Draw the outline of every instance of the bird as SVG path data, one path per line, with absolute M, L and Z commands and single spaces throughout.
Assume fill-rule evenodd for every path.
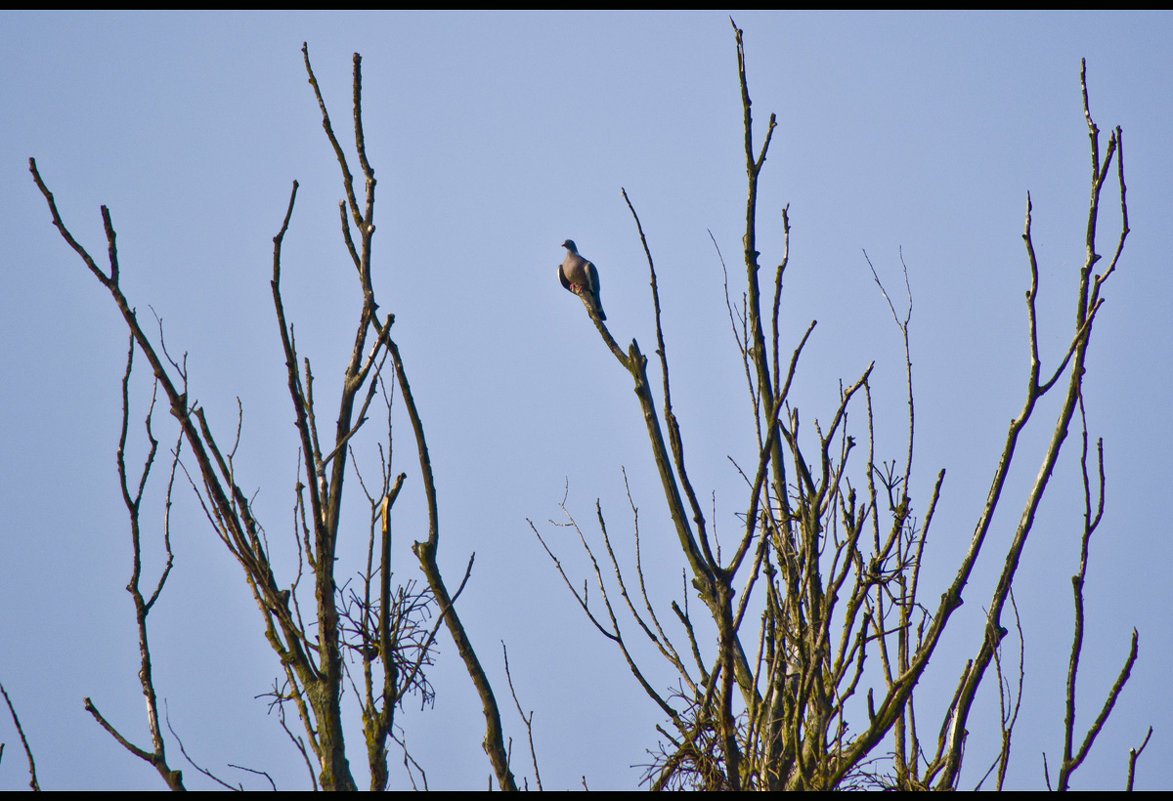
M 580 255 L 574 241 L 567 239 L 561 244 L 568 252 L 558 271 L 560 281 L 564 288 L 587 299 L 589 304 L 597 313 L 600 320 L 607 320 L 599 296 L 599 280 L 597 270 L 594 264 Z

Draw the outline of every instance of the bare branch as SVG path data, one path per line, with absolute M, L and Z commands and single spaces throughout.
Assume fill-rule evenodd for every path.
M 503 654 L 507 679 L 508 684 L 519 715 L 525 724 L 537 788 L 539 791 L 543 790 L 533 737 L 533 710 L 526 716 L 517 697 L 510 673 L 506 646 L 502 640 Z
M 0 683 L 0 692 L 3 696 L 21 741 L 25 753 L 29 768 L 30 780 L 29 785 L 32 790 L 37 791 L 41 790 L 37 778 L 34 758 L 21 724 L 11 700 L 2 683 Z M 0 746 L 0 754 L 2 754 L 2 746 Z

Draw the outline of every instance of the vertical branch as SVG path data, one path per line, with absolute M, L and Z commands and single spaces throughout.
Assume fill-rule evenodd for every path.
M 1151 725 L 1139 748 L 1130 749 L 1129 755 L 1126 788 L 1127 791 L 1133 791 L 1134 778 L 1136 761 L 1147 745 L 1153 732 Z
M 152 765 L 172 790 L 184 790 L 181 771 L 171 769 L 167 762 L 159 721 L 157 697 L 154 685 L 146 617 L 160 595 L 173 564 L 173 554 L 170 546 L 169 519 L 172 492 L 182 439 L 182 434 L 174 451 L 166 495 L 163 538 L 167 560 L 149 600 L 143 596 L 140 585 L 142 575 L 140 514 L 142 497 L 158 447 L 151 425 L 156 395 L 153 390 L 150 406 L 145 417 L 146 434 L 149 444 L 141 474 L 133 491 L 127 472 L 125 454 L 129 425 L 129 386 L 136 344 L 133 333 L 130 337 L 126 366 L 121 383 L 122 405 L 121 424 L 116 459 L 122 495 L 130 520 L 132 552 L 132 576 L 126 587 L 133 600 L 139 645 L 140 661 L 139 679 L 146 706 L 152 749 L 148 751 L 131 743 L 104 718 L 88 696 L 84 701 L 84 707 L 104 729 L 129 752 Z M 156 378 L 155 391 L 160 382 Z
M 28 743 L 18 716 L 8 694 L 2 684 L 0 684 L 0 695 L 3 695 L 5 701 L 16 728 L 26 755 L 29 768 L 30 780 L 29 785 L 32 790 L 39 791 L 40 789 L 36 774 L 35 761 L 30 747 Z M 0 744 L 0 754 L 2 754 L 2 744 Z
M 771 113 L 765 138 L 759 153 L 755 156 L 752 125 L 752 102 L 749 94 L 744 50 L 743 33 L 731 19 L 735 34 L 739 77 L 743 109 L 744 147 L 747 177 L 746 227 L 743 239 L 747 281 L 747 298 L 746 307 L 752 344 L 751 351 L 755 367 L 762 409 L 772 409 L 774 405 L 774 394 L 770 371 L 769 354 L 766 347 L 761 317 L 761 302 L 758 275 L 760 268 L 756 246 L 756 209 L 758 180 L 776 124 L 776 117 Z M 774 475 L 774 494 L 782 508 L 784 519 L 789 517 L 789 502 L 786 490 L 785 471 L 780 442 L 775 440 L 771 461 Z M 778 285 L 786 262 L 784 260 L 777 273 Z M 784 216 L 784 227 L 788 234 L 788 219 Z M 775 351 L 779 345 L 777 339 L 774 344 Z
M 1092 511 L 1090 481 L 1087 462 L 1088 450 L 1088 436 L 1083 399 L 1081 394 L 1079 407 L 1083 424 L 1082 437 L 1081 467 L 1085 501 L 1084 520 L 1078 572 L 1071 578 L 1074 600 L 1073 642 L 1070 651 L 1068 672 L 1066 686 L 1063 757 L 1058 778 L 1059 789 L 1067 789 L 1069 773 L 1073 769 L 1072 746 L 1075 718 L 1076 677 L 1081 653 L 1084 633 L 1084 596 L 1083 589 L 1086 578 L 1090 539 L 1103 514 L 1104 484 L 1102 438 L 1098 443 L 1099 469 L 1099 498 L 1094 517 Z
M 276 318 L 286 362 L 288 387 L 296 418 L 295 423 L 306 465 L 306 486 L 309 492 L 311 510 L 315 528 L 323 518 L 323 502 L 320 485 L 313 466 L 321 461 L 320 449 L 317 445 L 317 437 L 311 433 L 312 401 L 312 383 L 303 386 L 296 350 L 294 344 L 292 327 L 286 320 L 280 287 L 282 245 L 292 216 L 299 183 L 294 180 L 288 205 L 280 230 L 274 237 L 273 276 L 271 282 Z M 312 382 L 307 358 L 306 365 L 307 382 Z M 313 564 L 315 557 L 312 552 L 308 555 Z
M 903 319 L 897 314 L 893 303 L 865 250 L 863 254 L 875 281 L 889 307 L 893 320 L 901 334 L 905 357 L 906 395 L 908 410 L 908 443 L 905 466 L 901 480 L 900 499 L 893 511 L 898 517 L 907 512 L 910 500 L 910 478 L 914 451 L 915 413 L 909 331 L 913 302 L 907 267 L 901 251 L 900 255 L 909 307 Z M 897 669 L 902 674 L 909 669 L 910 660 L 911 616 L 915 608 L 915 587 L 925 540 L 923 530 L 912 565 L 912 585 L 908 584 L 903 556 L 899 556 L 900 566 L 897 578 L 902 595 L 898 604 L 900 625 L 897 632 Z M 895 761 L 898 777 L 916 771 L 917 751 L 913 748 L 911 770 L 907 761 L 907 737 L 915 719 L 911 692 L 905 713 L 898 716 L 894 722 L 893 730 L 895 741 Z M 869 459 L 869 482 L 871 478 L 872 466 Z M 877 516 L 875 521 L 878 528 L 878 510 L 873 509 Z M 941 478 L 938 478 L 937 488 L 939 492 Z
M 126 588 L 133 598 L 140 651 L 140 670 L 138 674 L 146 706 L 152 742 L 151 763 L 172 789 L 183 789 L 181 772 L 170 768 L 167 764 L 159 720 L 157 698 L 153 682 L 152 664 L 148 638 L 147 617 L 153 604 L 159 597 L 173 564 L 169 533 L 169 514 L 171 494 L 182 438 L 178 441 L 175 449 L 167 491 L 167 513 L 164 526 L 164 539 L 167 561 L 149 601 L 145 599 L 140 589 L 141 557 L 140 511 L 143 492 L 157 451 L 158 443 L 150 429 L 155 399 L 154 392 L 145 421 L 147 438 L 150 444 L 136 491 L 132 497 L 126 468 L 125 455 L 129 416 L 129 382 L 132 370 L 135 344 L 131 336 L 128 352 L 126 368 L 122 381 L 122 412 L 121 429 L 117 452 L 117 464 L 124 502 L 130 516 L 133 559 L 132 577 Z
M 790 226 L 788 214 L 789 204 L 782 209 L 783 241 L 783 257 L 775 272 L 775 283 L 772 314 L 772 332 L 773 376 L 774 382 L 773 393 L 776 397 L 783 393 L 782 389 L 779 384 L 780 378 L 780 344 L 779 321 L 780 306 L 783 278 L 789 259 Z
M 527 735 L 531 756 L 531 761 L 534 769 L 535 779 L 538 792 L 543 789 L 533 738 L 533 710 L 527 716 L 521 706 L 514 689 L 509 668 L 507 652 L 504 642 L 502 642 L 503 652 L 507 681 L 519 715 L 522 719 L 526 726 Z
M 388 490 L 385 479 L 383 498 L 377 504 L 380 533 L 378 605 L 374 643 L 369 642 L 367 619 L 372 607 L 369 597 L 371 566 L 369 561 L 365 584 L 368 595 L 360 611 L 364 673 L 366 684 L 366 702 L 363 714 L 367 745 L 372 791 L 385 790 L 388 778 L 386 743 L 392 729 L 396 707 L 409 684 L 400 689 L 400 674 L 396 657 L 400 645 L 396 638 L 400 630 L 392 628 L 393 602 L 391 594 L 391 535 L 390 514 L 407 475 L 401 472 Z M 375 704 L 370 668 L 373 653 L 381 658 L 383 677 L 381 692 L 381 707 Z M 420 656 L 421 661 L 425 658 L 426 649 Z
M 1058 790 L 1068 790 L 1071 775 L 1084 760 L 1128 679 L 1138 653 L 1138 633 L 1133 630 L 1129 655 L 1096 720 L 1089 729 L 1076 753 L 1072 752 L 1075 721 L 1076 676 L 1084 637 L 1084 587 L 1087 572 L 1090 538 L 1102 519 L 1104 508 L 1105 482 L 1102 439 L 1097 441 L 1098 486 L 1097 499 L 1093 510 L 1091 486 L 1087 463 L 1088 437 L 1082 394 L 1078 403 L 1083 424 L 1081 464 L 1085 507 L 1079 567 L 1077 574 L 1071 577 L 1075 610 L 1072 643 L 1066 687 L 1063 754 L 1058 779 Z

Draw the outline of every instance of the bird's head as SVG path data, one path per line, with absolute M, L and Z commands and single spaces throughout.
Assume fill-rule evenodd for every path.
M 562 247 L 566 248 L 573 253 L 577 253 L 577 249 L 575 244 L 573 240 L 566 239 L 562 244 Z

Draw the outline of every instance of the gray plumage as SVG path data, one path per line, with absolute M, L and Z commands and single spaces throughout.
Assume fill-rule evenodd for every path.
M 573 240 L 566 240 L 561 244 L 569 251 L 559 267 L 559 279 L 564 288 L 587 299 L 597 313 L 600 320 L 606 320 L 606 316 L 602 308 L 599 293 L 599 282 L 597 270 L 594 264 L 580 255 Z

